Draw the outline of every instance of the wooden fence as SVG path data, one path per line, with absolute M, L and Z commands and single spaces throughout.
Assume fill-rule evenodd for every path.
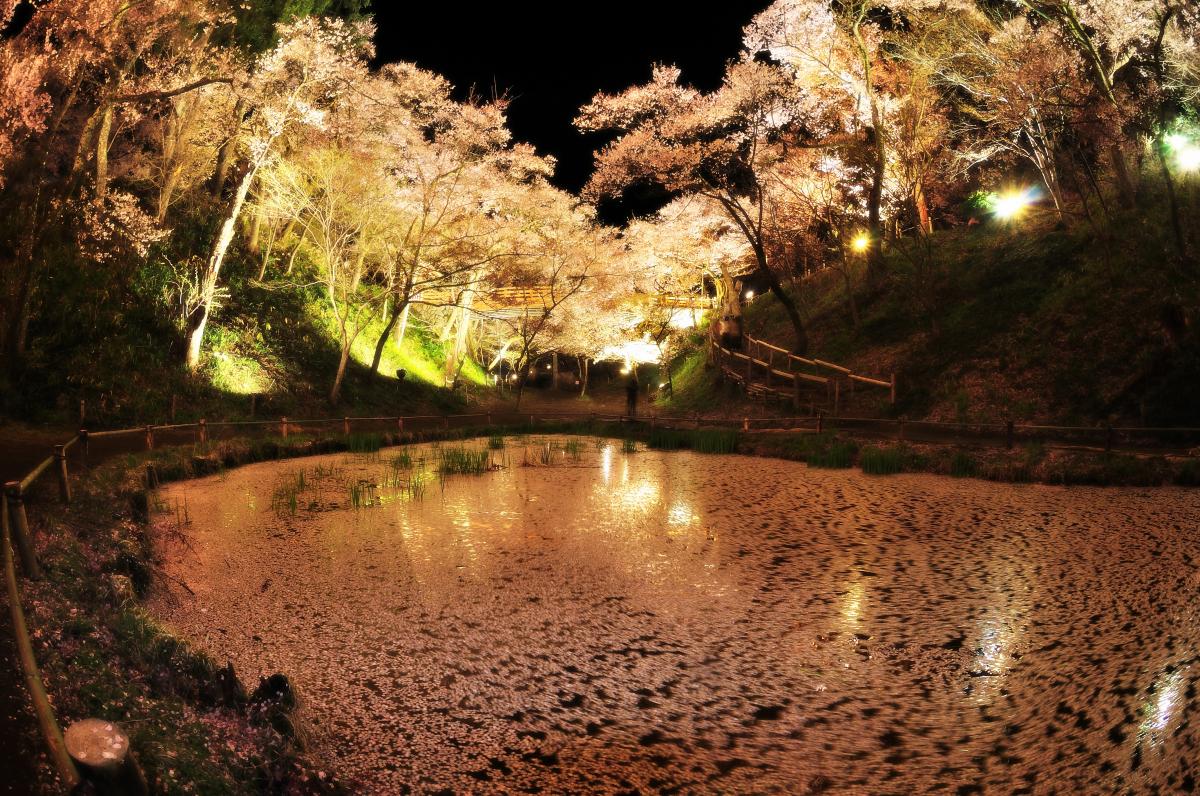
M 722 375 L 742 385 L 750 397 L 774 397 L 790 401 L 797 412 L 805 403 L 805 397 L 812 398 L 815 390 L 823 387 L 825 391 L 823 405 L 831 408 L 834 415 L 841 413 L 843 382 L 851 392 L 856 384 L 888 389 L 890 403 L 894 405 L 896 400 L 896 380 L 894 372 L 887 381 L 859 374 L 844 366 L 818 359 L 799 356 L 780 347 L 747 335 L 743 337 L 744 352 L 722 347 L 714 338 L 710 340 L 710 361 L 721 369 Z M 815 408 L 815 401 L 809 400 L 809 404 Z

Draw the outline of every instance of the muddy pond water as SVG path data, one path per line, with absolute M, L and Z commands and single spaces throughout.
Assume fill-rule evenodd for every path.
M 1183 792 L 1200 779 L 1200 490 L 1056 488 L 915 475 L 880 477 L 749 457 L 623 450 L 621 443 L 585 438 L 509 438 L 504 449 L 477 454 L 503 467 L 478 474 L 437 475 L 439 461 L 472 468 L 470 451 L 487 451 L 487 440 L 259 464 L 161 490 L 157 523 L 167 571 L 193 593 L 165 579 L 150 601 L 154 614 L 255 683 L 258 676 L 284 671 L 297 687 L 315 750 L 356 792 L 591 793 L 649 792 L 1030 793 Z

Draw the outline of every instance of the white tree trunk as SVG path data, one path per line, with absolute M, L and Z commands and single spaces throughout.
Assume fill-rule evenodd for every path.
M 204 333 L 216 291 L 221 267 L 236 230 L 236 225 L 250 188 L 260 164 L 255 163 L 247 172 L 241 181 L 229 214 L 224 222 L 204 271 L 201 294 L 201 305 L 197 310 L 198 317 L 189 333 L 186 364 L 189 370 L 195 371 L 199 365 Z

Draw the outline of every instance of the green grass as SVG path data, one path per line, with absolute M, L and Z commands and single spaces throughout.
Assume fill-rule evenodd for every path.
M 353 453 L 378 453 L 384 445 L 384 440 L 382 435 L 377 433 L 353 433 L 346 436 L 346 444 L 347 450 Z
M 964 451 L 955 451 L 950 462 L 950 475 L 954 477 L 975 477 L 979 471 L 979 466 L 977 461 L 968 453 Z
M 478 450 L 463 447 L 441 448 L 437 451 L 438 461 L 438 472 L 443 475 L 456 475 L 461 474 L 480 475 L 491 470 L 490 453 L 488 449 Z
M 863 448 L 859 455 L 859 466 L 864 473 L 875 475 L 889 475 L 904 472 L 908 452 L 902 445 L 884 447 L 868 446 Z
M 738 432 L 721 429 L 668 429 L 659 427 L 651 429 L 647 443 L 649 448 L 661 450 L 671 450 L 688 449 L 703 453 L 728 454 L 735 452 L 738 441 Z
M 856 447 L 853 442 L 834 442 L 825 447 L 814 449 L 808 456 L 806 460 L 810 467 L 825 469 L 846 469 L 853 466 Z

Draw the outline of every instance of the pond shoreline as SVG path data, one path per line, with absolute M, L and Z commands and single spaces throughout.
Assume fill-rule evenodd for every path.
M 576 465 L 564 445 L 543 436 L 513 443 L 507 467 L 455 478 L 416 503 L 398 496 L 353 507 L 345 484 L 384 484 L 391 454 L 326 458 L 301 467 L 334 480 L 307 490 L 293 508 L 268 507 L 268 498 L 298 475 L 295 464 L 265 465 L 170 491 L 165 499 L 188 502 L 195 517 L 188 550 L 172 564 L 196 593 L 166 615 L 189 635 L 214 639 L 249 671 L 292 673 L 320 723 L 321 748 L 347 765 L 349 786 L 405 782 L 418 789 L 478 785 L 555 788 L 569 778 L 604 792 L 621 775 L 639 788 L 687 782 L 686 769 L 704 772 L 691 786 L 702 792 L 794 782 L 869 789 L 886 781 L 932 788 L 919 759 L 949 754 L 939 786 L 1006 782 L 1006 765 L 1067 786 L 1088 781 L 1130 749 L 1100 745 L 1114 706 L 1081 691 L 1094 677 L 1056 682 L 1060 704 L 1083 716 L 1061 742 L 1095 750 L 1095 760 L 1072 753 L 1061 767 L 1037 761 L 1046 717 L 1038 713 L 1044 678 L 1080 666 L 1076 657 L 1122 638 L 1132 657 L 1108 652 L 1104 679 L 1134 677 L 1137 660 L 1167 661 L 1163 676 L 1136 686 L 1184 693 L 1172 650 L 1190 648 L 1190 641 L 1156 626 L 1158 613 L 1136 611 L 1134 631 L 1104 624 L 1106 637 L 1079 636 L 1075 613 L 1095 604 L 1087 589 L 1126 590 L 1127 601 L 1161 588 L 1159 556 L 1179 557 L 1171 528 L 1198 510 L 1190 490 L 1018 489 L 1030 506 L 1015 508 L 1010 486 L 908 475 L 892 479 L 800 467 L 786 462 L 639 451 L 602 441 Z M 1145 727 L 1110 732 L 1109 739 L 1147 735 L 1160 756 L 1142 764 L 1146 783 L 1172 781 L 1178 748 L 1166 734 L 1176 714 L 1168 706 Z M 1050 567 L 1063 590 L 1057 600 L 1037 599 L 1041 567 Z M 738 738 L 727 753 L 707 739 L 729 733 Z M 968 776 L 968 753 L 993 762 Z M 959 752 L 952 739 L 965 732 L 980 739 Z M 539 466 L 537 450 L 558 456 L 558 466 Z M 864 755 L 852 770 L 837 761 L 850 752 Z M 399 767 L 384 778 L 376 751 Z M 478 440 L 441 446 L 487 450 Z M 813 757 L 822 742 L 840 754 Z M 439 447 L 404 449 L 415 459 Z
M 34 513 L 41 548 L 54 575 L 72 571 L 79 580 L 66 590 L 45 584 L 29 588 L 34 597 L 53 596 L 44 602 L 48 609 L 35 618 L 50 637 L 75 620 L 69 612 L 73 609 L 101 628 L 111 624 L 123 610 L 114 592 L 109 573 L 131 574 L 138 570 L 153 579 L 154 552 L 146 547 L 141 529 L 151 505 L 146 486 L 146 465 L 150 464 L 156 484 L 211 474 L 244 464 L 269 459 L 311 456 L 348 447 L 347 440 L 294 438 L 287 440 L 242 441 L 227 443 L 196 455 L 190 450 L 164 450 L 132 457 L 123 463 L 111 463 L 92 472 L 81 484 L 77 506 L 68 513 L 55 510 Z M 49 659 L 52 680 L 55 666 L 62 666 L 52 690 L 59 693 L 92 674 L 81 671 L 67 661 L 57 660 L 57 650 L 48 650 L 43 639 L 39 660 Z M 738 453 L 798 458 L 795 449 L 767 449 L 755 440 L 756 435 L 739 435 Z M 78 539 L 97 558 L 99 570 L 79 571 Z M 139 650 L 125 646 L 112 652 L 119 657 L 142 657 Z M 628 428 L 618 426 L 610 432 L 629 438 Z M 69 706 L 75 697 L 69 695 L 64 700 Z M 112 638 L 101 644 L 111 649 Z M 89 594 L 86 602 L 78 595 Z M 557 428 L 539 429 L 551 433 Z M 391 439 L 401 444 L 409 440 Z

